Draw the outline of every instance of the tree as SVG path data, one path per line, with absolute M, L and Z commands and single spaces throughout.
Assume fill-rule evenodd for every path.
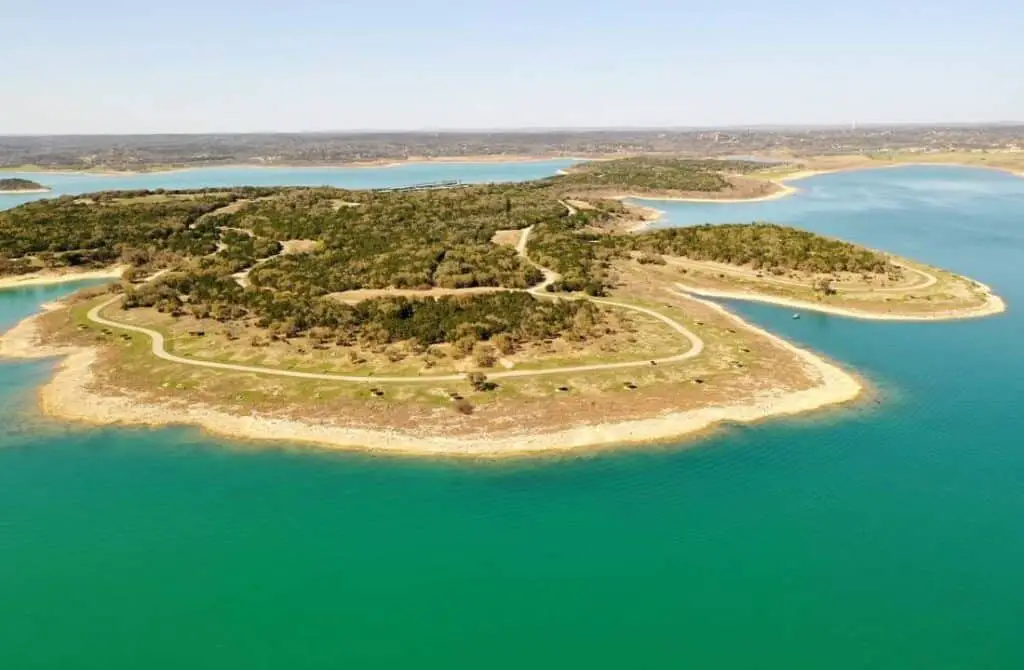
M 495 347 L 489 344 L 479 344 L 476 349 L 475 354 L 475 361 L 478 367 L 489 368 L 494 366 L 498 359 L 496 352 Z
M 821 296 L 830 296 L 836 294 L 836 290 L 833 285 L 831 277 L 822 277 L 821 278 L 815 279 L 812 285 L 815 292 L 821 294 Z
M 510 355 L 515 353 L 516 347 L 515 339 L 509 333 L 500 333 L 493 338 L 492 337 L 492 342 L 503 355 Z
M 493 387 L 488 381 L 487 377 L 484 373 L 475 371 L 468 374 L 467 379 L 474 390 L 482 392 L 489 390 Z

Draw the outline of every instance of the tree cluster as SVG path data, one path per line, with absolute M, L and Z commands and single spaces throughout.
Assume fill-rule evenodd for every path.
M 0 192 L 5 191 L 22 191 L 39 190 L 46 188 L 41 184 L 34 181 L 21 178 L 0 178 Z
M 125 290 L 123 309 L 150 307 L 174 315 L 190 314 L 199 318 L 213 318 L 224 322 L 245 321 L 285 337 L 293 337 L 311 333 L 343 344 L 359 341 L 377 344 L 413 340 L 423 345 L 468 341 L 470 345 L 478 341 L 494 340 L 501 349 L 508 350 L 510 343 L 532 341 L 555 337 L 581 324 L 592 325 L 599 320 L 598 307 L 587 301 L 539 299 L 525 292 L 501 292 L 432 298 L 390 297 L 364 301 L 350 305 L 326 298 L 242 286 L 213 272 L 171 272 L 155 281 Z
M 662 229 L 635 235 L 611 235 L 593 231 L 590 221 L 593 215 L 588 212 L 581 212 L 575 216 L 537 226 L 530 240 L 529 252 L 536 261 L 560 272 L 562 279 L 548 288 L 554 291 L 584 291 L 592 295 L 602 295 L 611 285 L 611 262 L 632 252 L 639 253 L 639 261 L 646 263 L 658 263 L 662 254 L 701 261 L 713 261 L 777 273 L 800 271 L 823 274 L 845 272 L 885 274 L 895 268 L 884 255 L 859 246 L 790 227 L 767 223 L 721 224 Z
M 644 157 L 637 157 L 608 161 L 596 161 L 585 163 L 572 169 L 568 174 L 557 178 L 563 188 L 571 187 L 579 189 L 636 193 L 673 191 L 684 192 L 716 192 L 728 189 L 731 185 L 725 174 L 745 174 L 764 169 L 765 165 L 749 161 Z
M 623 255 L 622 245 L 619 237 L 597 231 L 594 224 L 604 219 L 607 215 L 601 211 L 582 210 L 574 215 L 547 222 L 535 227 L 529 241 L 528 252 L 531 258 L 540 265 L 555 270 L 561 278 L 547 288 L 554 292 L 569 292 L 582 291 L 593 296 L 603 296 L 610 284 L 609 273 L 612 260 Z
M 244 195 L 243 189 L 236 192 L 176 192 L 172 198 L 160 192 L 103 192 L 84 197 L 69 196 L 33 202 L 0 213 L 0 271 L 17 271 L 16 259 L 32 260 L 20 266 L 33 268 L 94 267 L 122 263 L 140 267 L 166 267 L 186 258 L 213 253 L 217 249 L 218 231 L 205 215 Z
M 314 253 L 280 257 L 255 269 L 251 278 L 255 285 L 283 290 L 304 291 L 321 294 L 357 289 L 394 287 L 407 289 L 491 287 L 526 288 L 541 281 L 541 274 L 512 249 L 491 244 L 491 238 L 499 229 L 519 229 L 564 215 L 565 211 L 542 184 L 481 186 L 425 191 L 399 192 L 345 191 L 337 189 L 305 189 L 282 193 L 279 197 L 251 202 L 232 214 L 217 217 L 218 221 L 276 239 L 316 239 L 322 244 Z
M 760 222 L 749 224 L 735 224 L 705 225 L 655 230 L 645 234 L 621 238 L 630 250 L 684 257 L 694 260 L 718 262 L 757 269 L 819 273 L 853 272 L 858 273 L 887 273 L 892 267 L 885 256 L 860 246 L 790 227 Z

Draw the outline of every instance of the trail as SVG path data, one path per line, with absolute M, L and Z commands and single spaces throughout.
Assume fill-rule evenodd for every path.
M 808 283 L 797 280 L 768 276 L 763 272 L 742 267 L 732 266 L 722 263 L 699 261 L 686 258 L 671 258 L 666 260 L 671 265 L 730 275 L 741 278 L 756 280 L 761 283 L 802 288 L 810 288 Z M 920 277 L 921 281 L 912 285 L 885 287 L 866 287 L 862 288 L 838 286 L 834 287 L 836 292 L 859 293 L 900 293 L 910 291 L 918 291 L 928 288 L 938 283 L 938 278 L 929 272 L 913 267 L 903 262 L 890 258 L 890 263 Z
M 534 228 L 532 225 L 523 230 L 516 246 L 516 250 L 523 259 L 541 271 L 544 277 L 543 281 L 539 284 L 526 291 L 536 296 L 549 299 L 555 297 L 547 290 L 549 286 L 553 284 L 561 278 L 559 274 L 554 271 L 539 265 L 529 258 L 527 251 L 528 240 Z M 571 212 L 576 212 L 572 207 L 562 202 Z
M 757 302 L 801 310 L 864 320 L 911 322 L 925 322 L 967 319 L 992 316 L 1006 311 L 1006 305 L 1002 298 L 992 293 L 989 287 L 982 285 L 985 292 L 985 302 L 977 307 L 918 315 L 906 314 L 876 313 L 818 303 L 763 294 L 747 291 L 728 291 L 698 288 L 676 282 L 676 286 L 679 294 L 708 298 Z
M 102 316 L 100 312 L 122 298 L 117 296 L 92 308 L 87 314 L 88 320 L 103 326 L 139 333 L 150 337 L 152 354 L 165 361 L 198 367 L 303 379 L 376 384 L 429 383 L 460 381 L 466 379 L 464 374 L 424 376 L 361 376 L 305 372 L 247 365 L 195 360 L 175 355 L 167 351 L 163 334 L 151 329 L 122 323 Z M 678 363 L 699 356 L 704 350 L 704 342 L 679 322 L 655 310 L 616 301 L 585 296 L 577 296 L 562 299 L 588 300 L 597 304 L 634 311 L 654 318 L 667 325 L 686 339 L 690 346 L 679 354 L 657 359 L 560 367 L 540 370 L 517 370 L 488 373 L 489 379 L 504 379 L 640 368 L 648 368 L 653 365 Z M 516 248 L 518 253 L 544 273 L 545 280 L 527 292 L 542 299 L 560 299 L 547 291 L 547 287 L 559 278 L 558 274 L 531 261 L 525 251 L 533 226 L 523 230 Z
M 122 299 L 117 296 L 92 308 L 86 315 L 89 320 L 103 326 L 143 334 L 150 338 L 152 343 L 151 350 L 154 356 L 166 361 L 198 367 L 303 379 L 375 384 L 452 382 L 465 380 L 465 374 L 426 376 L 360 376 L 305 372 L 256 366 L 196 360 L 174 355 L 167 351 L 163 334 L 151 329 L 122 323 L 101 316 L 102 310 Z M 657 311 L 616 301 L 579 297 L 601 304 L 635 311 L 655 318 L 669 326 L 688 340 L 691 346 L 685 351 L 674 356 L 638 361 L 571 366 L 539 370 L 521 370 L 488 373 L 488 379 L 503 379 L 639 368 L 648 368 L 655 364 L 669 364 L 684 361 L 698 356 L 704 350 L 704 342 L 675 320 Z
M 242 288 L 248 288 L 251 284 L 249 276 L 252 271 L 258 267 L 274 259 L 284 255 L 284 248 L 276 254 L 262 259 L 257 259 L 251 266 L 231 275 L 231 276 Z

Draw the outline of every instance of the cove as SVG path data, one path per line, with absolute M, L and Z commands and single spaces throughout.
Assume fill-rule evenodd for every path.
M 372 457 L 214 441 L 193 430 L 86 429 L 45 420 L 34 408 L 34 393 L 53 363 L 0 363 L 0 650 L 8 668 L 324 668 L 576 667 L 1011 668 L 1024 666 L 1019 620 L 1023 598 L 1024 445 L 1020 404 L 1024 396 L 1024 316 L 1024 180 L 991 171 L 916 167 L 826 175 L 796 182 L 801 193 L 771 202 L 721 205 L 654 203 L 668 212 L 661 225 L 767 219 L 841 237 L 962 272 L 991 285 L 1010 305 L 1007 314 L 974 321 L 916 324 L 868 322 L 811 314 L 793 322 L 788 311 L 761 305 L 729 304 L 746 318 L 860 372 L 876 387 L 878 403 L 722 431 L 694 446 L 622 450 L 578 458 L 485 464 Z M 70 286 L 0 292 L 0 327 L 9 326 Z M 146 175 L 154 187 L 217 185 L 170 173 Z

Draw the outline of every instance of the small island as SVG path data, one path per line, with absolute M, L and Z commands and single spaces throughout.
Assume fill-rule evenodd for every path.
M 64 356 L 58 375 L 41 392 L 43 407 L 53 415 L 101 424 L 192 424 L 231 436 L 435 455 L 501 456 L 674 439 L 724 421 L 751 421 L 849 402 L 863 391 L 857 378 L 828 361 L 749 324 L 705 297 L 739 297 L 863 318 L 917 320 L 980 317 L 1004 310 L 1003 302 L 982 284 L 920 263 L 767 221 L 648 230 L 652 212 L 620 200 L 627 195 L 712 199 L 770 197 L 780 189 L 759 162 L 631 158 L 589 163 L 556 177 L 523 183 L 356 191 L 333 188 L 241 188 L 106 192 L 34 202 L 0 213 L 0 284 L 31 276 L 117 273 L 120 283 L 84 290 L 0 337 L 0 356 Z
M 37 182 L 31 180 L 20 178 L 0 178 L 0 194 L 18 194 L 41 193 L 49 192 L 50 189 Z

